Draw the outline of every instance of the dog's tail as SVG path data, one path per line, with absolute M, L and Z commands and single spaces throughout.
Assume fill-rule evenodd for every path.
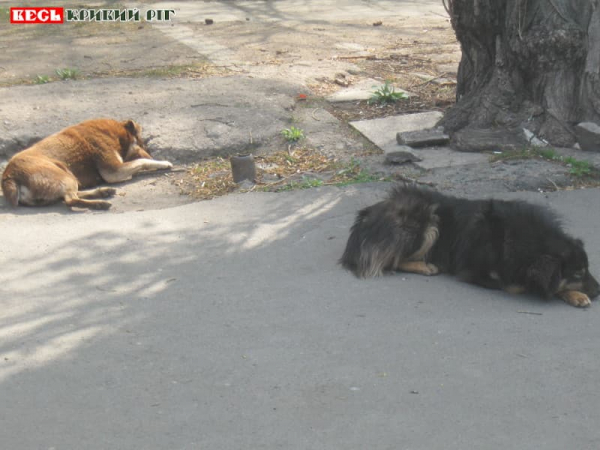
M 379 220 L 374 224 L 369 220 L 373 207 L 360 210 L 353 226 L 344 252 L 339 262 L 342 266 L 351 271 L 359 278 L 367 278 L 381 276 L 386 269 L 392 266 L 397 256 L 398 246 L 395 235 L 388 225 L 385 220 Z
M 359 262 L 361 259 L 361 243 L 360 230 L 362 218 L 365 214 L 361 211 L 351 229 L 351 231 L 344 253 L 338 262 L 345 268 L 353 272 L 357 277 L 364 277 L 365 275 L 363 268 L 359 268 Z
M 341 265 L 354 273 L 357 277 L 364 278 L 380 276 L 387 270 L 398 270 L 404 262 L 423 262 L 438 238 L 438 226 L 439 218 L 436 214 L 438 203 L 423 191 L 398 187 L 388 199 L 359 211 L 353 226 L 344 252 L 340 260 Z
M 9 177 L 2 177 L 2 188 L 3 194 L 6 199 L 11 206 L 16 207 L 19 201 L 19 190 L 17 182 L 13 179 Z

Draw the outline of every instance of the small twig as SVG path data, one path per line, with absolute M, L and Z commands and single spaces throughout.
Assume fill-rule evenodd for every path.
M 553 180 L 548 177 L 545 178 L 554 186 L 554 187 L 556 191 L 559 191 L 559 187 L 557 185 Z
M 319 108 L 314 109 L 311 114 L 312 118 L 317 121 L 319 121 L 321 120 L 316 117 L 315 118 L 315 114 L 318 110 L 323 109 L 319 107 Z
M 343 60 L 348 59 L 375 59 L 377 58 L 373 58 L 372 55 L 362 56 L 363 55 L 345 56 L 341 56 L 337 55 L 332 58 L 332 60 L 336 60 L 341 59 Z
M 527 311 L 516 311 L 521 314 L 539 315 L 540 315 L 540 316 L 544 314 L 541 313 Z
M 101 291 L 108 292 L 118 292 L 114 289 L 106 289 L 99 286 L 96 286 L 96 289 Z
M 452 4 L 451 0 L 450 3 L 450 7 L 447 5 L 446 0 L 442 0 L 442 1 L 444 8 L 450 17 L 451 16 L 452 16 L 450 9 Z
M 433 77 L 430 79 L 422 83 L 411 86 L 413 87 L 421 87 L 433 82 L 436 80 L 443 78 L 445 77 L 441 75 L 439 76 Z
M 438 13 L 430 10 L 431 11 L 427 11 L 431 14 L 446 18 L 447 19 L 448 17 L 443 15 L 443 14 Z M 447 8 L 446 11 L 448 11 Z

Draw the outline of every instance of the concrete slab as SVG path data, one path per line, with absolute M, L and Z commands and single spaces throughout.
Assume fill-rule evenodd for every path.
M 398 145 L 396 138 L 398 132 L 415 131 L 434 127 L 442 117 L 442 113 L 435 111 L 413 114 L 401 115 L 369 120 L 350 122 L 351 125 L 386 153 L 405 150 L 405 147 Z M 430 147 L 419 149 L 411 149 L 412 153 L 423 161 L 413 163 L 423 169 L 480 163 L 488 161 L 488 157 L 482 154 L 457 152 L 448 147 Z
M 386 83 L 373 79 L 364 79 L 348 87 L 326 97 L 327 101 L 334 103 L 369 100 L 373 96 L 374 92 L 384 86 Z M 409 96 L 414 95 L 394 85 L 395 92 L 402 92 Z
M 443 116 L 441 112 L 434 111 L 414 114 L 407 114 L 382 118 L 350 122 L 351 125 L 376 145 L 385 151 L 398 151 L 398 146 L 396 136 L 398 132 L 415 131 L 434 127 Z

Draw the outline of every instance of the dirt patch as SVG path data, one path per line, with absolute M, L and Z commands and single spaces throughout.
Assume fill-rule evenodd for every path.
M 233 182 L 230 161 L 221 157 L 208 160 L 193 166 L 182 174 L 174 177 L 173 183 L 180 188 L 182 194 L 189 195 L 196 199 L 209 199 L 237 191 L 246 191 L 253 190 L 267 192 L 275 192 L 329 185 L 341 186 L 350 184 L 383 180 L 383 176 L 365 171 L 357 160 L 344 161 L 329 157 L 314 149 L 290 145 L 288 150 L 278 152 L 268 155 L 256 155 L 255 162 L 257 176 L 255 180 L 237 184 Z
M 366 119 L 402 113 L 418 112 L 433 109 L 442 110 L 453 104 L 455 99 L 455 78 L 460 55 L 460 49 L 447 19 L 440 17 L 430 17 L 425 21 L 417 17 L 402 17 L 382 21 L 381 26 L 373 26 L 373 22 L 355 20 L 330 23 L 275 22 L 266 24 L 261 22 L 243 21 L 216 23 L 209 27 L 199 24 L 191 26 L 198 35 L 228 47 L 232 53 L 231 58 L 237 61 L 228 66 L 229 70 L 250 73 L 254 76 L 291 79 L 307 85 L 315 97 L 324 97 L 366 78 L 384 81 L 389 80 L 395 85 L 414 94 L 409 100 L 385 106 L 370 105 L 365 102 L 335 105 L 327 110 L 343 121 Z M 423 79 L 428 76 L 432 77 L 434 81 Z

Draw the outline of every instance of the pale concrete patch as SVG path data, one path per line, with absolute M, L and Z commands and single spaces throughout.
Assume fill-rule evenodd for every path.
M 369 78 L 356 83 L 331 95 L 326 98 L 330 103 L 348 102 L 369 100 L 373 96 L 375 91 L 383 87 L 384 83 L 380 81 Z M 398 87 L 394 86 L 395 92 L 402 92 L 409 96 L 414 95 Z
M 398 132 L 414 131 L 434 127 L 443 115 L 439 112 L 424 112 L 426 113 L 411 114 L 368 120 L 349 122 L 352 126 L 386 153 L 395 152 L 405 148 L 398 145 L 396 138 Z M 487 162 L 487 156 L 479 153 L 464 153 L 454 151 L 448 147 L 437 147 L 433 148 L 411 149 L 411 153 L 423 160 L 414 164 L 423 169 L 430 169 L 435 168 Z
M 200 38 L 191 28 L 181 25 L 174 27 L 167 23 L 152 23 L 154 27 L 166 35 L 185 45 L 195 51 L 204 56 L 212 62 L 218 64 L 226 65 L 224 66 L 243 63 L 235 59 L 234 54 L 230 49 L 211 40 L 204 37 Z

